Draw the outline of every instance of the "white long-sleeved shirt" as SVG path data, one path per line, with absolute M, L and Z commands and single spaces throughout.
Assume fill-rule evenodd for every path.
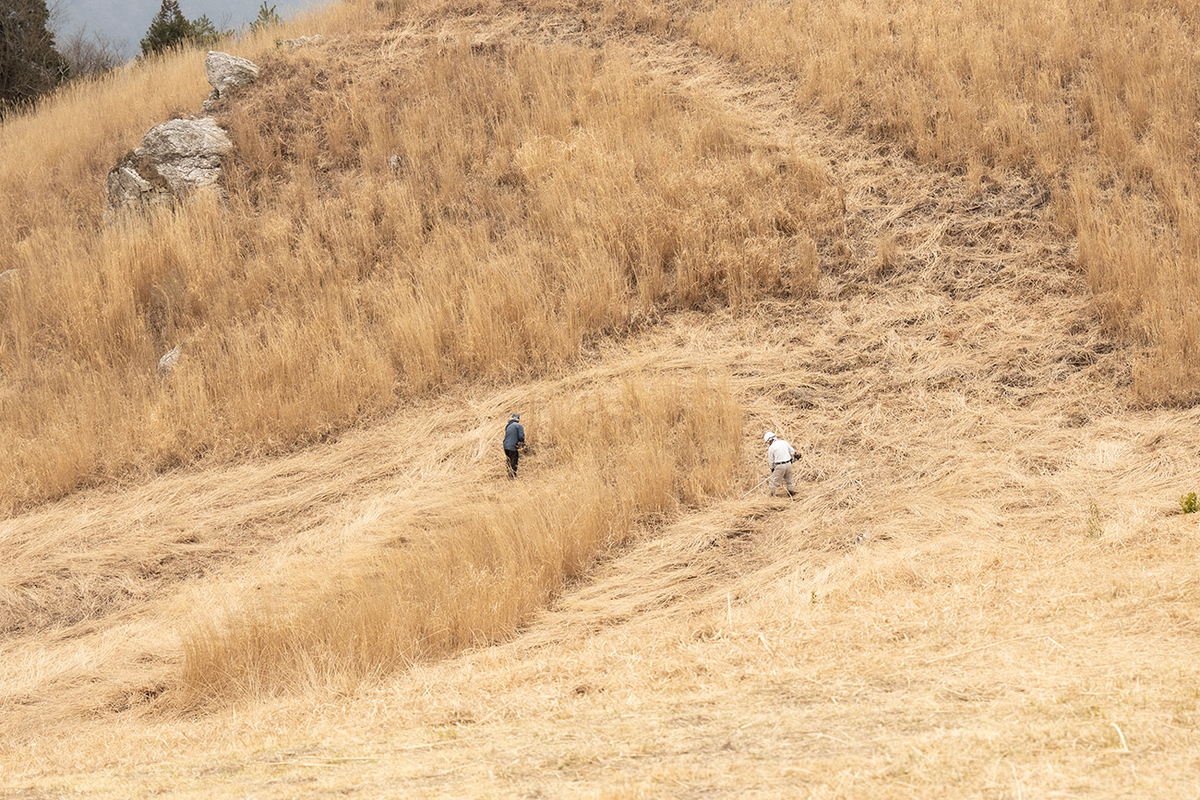
M 788 442 L 781 439 L 775 438 L 768 448 L 768 455 L 769 467 L 773 470 L 778 463 L 783 462 L 787 462 L 795 457 L 796 452 Z

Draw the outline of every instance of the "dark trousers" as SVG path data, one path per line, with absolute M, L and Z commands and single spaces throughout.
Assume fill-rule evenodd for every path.
M 514 478 L 517 472 L 519 457 L 519 451 L 504 449 L 508 464 L 507 463 L 508 474 L 510 478 Z

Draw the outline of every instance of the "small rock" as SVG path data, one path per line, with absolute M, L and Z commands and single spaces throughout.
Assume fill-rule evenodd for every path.
M 302 36 L 292 39 L 283 40 L 282 44 L 293 50 L 312 44 L 317 44 L 324 38 L 321 34 L 310 36 Z
M 207 78 L 214 91 L 209 99 L 213 100 L 225 96 L 230 90 L 252 83 L 258 77 L 258 66 L 246 59 L 217 51 L 208 51 L 205 62 Z
M 393 173 L 399 173 L 403 165 L 403 159 L 399 154 L 394 154 L 389 157 L 388 163 Z
M 11 284 L 16 283 L 20 276 L 20 269 L 9 269 L 0 272 L 0 285 Z
M 182 353 L 182 345 L 177 345 L 161 357 L 158 362 L 157 369 L 159 375 L 165 376 L 170 374 L 174 371 Z

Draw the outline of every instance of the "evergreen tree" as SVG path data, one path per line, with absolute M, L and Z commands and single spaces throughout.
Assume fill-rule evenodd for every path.
M 54 37 L 48 26 L 49 14 L 45 0 L 0 0 L 0 117 L 9 108 L 32 101 L 55 87 L 69 75 L 68 64 L 55 48 Z
M 190 39 L 193 31 L 191 23 L 184 17 L 177 0 L 162 0 L 161 8 L 153 18 L 146 35 L 140 42 L 142 53 L 147 56 L 181 46 Z
M 191 43 L 201 47 L 209 47 L 215 44 L 224 33 L 218 30 L 206 14 L 191 22 L 191 31 L 188 38 Z
M 282 24 L 282 19 L 276 9 L 276 5 L 269 5 L 264 1 L 259 8 L 256 19 L 250 23 L 249 30 L 255 32 L 270 27 Z
M 149 55 L 189 44 L 205 47 L 211 46 L 229 31 L 219 31 L 206 14 L 190 22 L 183 14 L 177 0 L 163 0 L 161 7 L 153 19 L 145 37 L 140 42 L 143 55 Z

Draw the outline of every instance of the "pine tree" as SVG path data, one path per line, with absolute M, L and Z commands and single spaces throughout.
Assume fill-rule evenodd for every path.
M 191 30 L 188 38 L 190 42 L 198 46 L 207 47 L 213 46 L 224 33 L 219 31 L 206 14 L 190 22 Z
M 256 19 L 250 23 L 249 30 L 253 32 L 282 24 L 282 19 L 276 9 L 276 5 L 269 5 L 264 1 L 259 8 Z
M 161 8 L 153 18 L 146 35 L 140 43 L 143 56 L 159 53 L 184 44 L 193 36 L 193 25 L 184 17 L 177 0 L 162 0 Z
M 9 108 L 32 101 L 55 87 L 68 76 L 69 70 L 67 63 L 55 48 L 54 37 L 48 26 L 49 14 L 45 0 L 3 0 L 0 4 L 0 117 Z

